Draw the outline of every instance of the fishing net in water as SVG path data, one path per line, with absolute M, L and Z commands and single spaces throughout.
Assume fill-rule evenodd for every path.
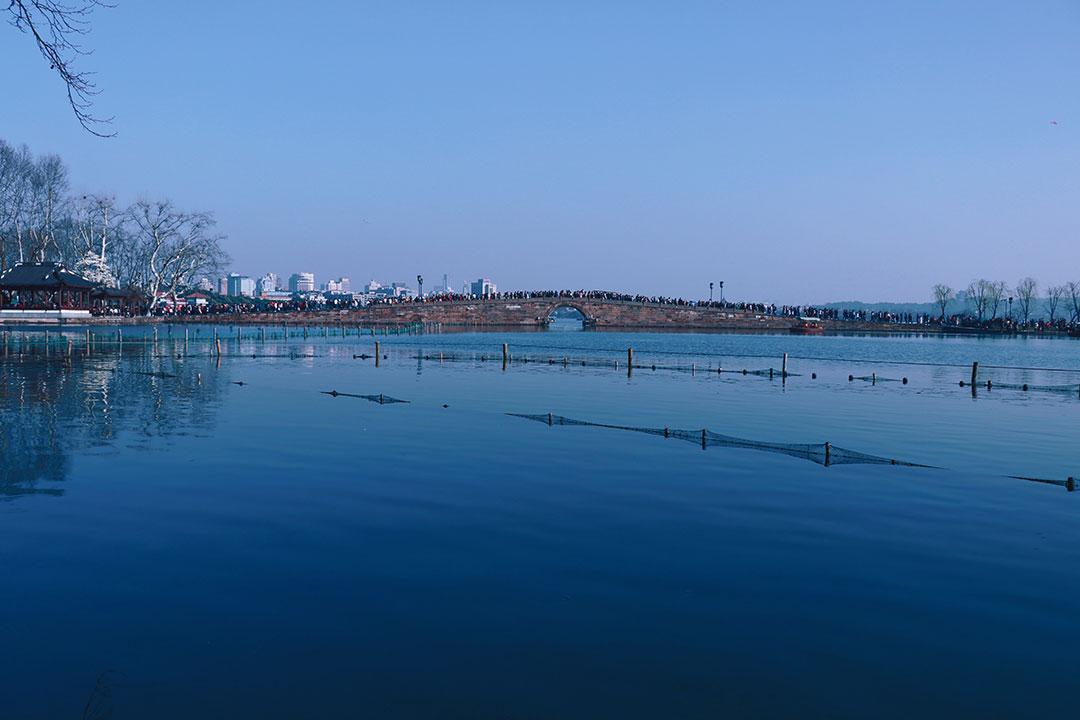
M 591 422 L 552 414 L 528 414 L 508 413 L 512 416 L 550 425 L 592 427 L 647 434 L 687 441 L 703 447 L 725 447 L 775 453 L 803 459 L 820 465 L 861 464 L 898 465 L 913 467 L 932 467 L 926 465 L 874 455 L 835 446 L 828 443 L 779 443 L 746 439 L 705 430 L 692 430 L 630 426 Z
M 979 383 L 979 387 L 985 387 L 989 390 L 1000 389 L 1017 390 L 1025 392 L 1030 391 L 1056 393 L 1074 395 L 1080 395 L 1080 385 L 1039 385 L 1027 383 L 1020 384 L 989 381 L 989 384 Z
M 363 399 L 368 401 L 377 403 L 381 405 L 390 404 L 398 404 L 409 403 L 410 401 L 396 398 L 382 394 L 375 395 L 357 394 L 336 391 L 336 390 L 330 391 L 322 391 L 322 394 L 328 395 L 334 397 L 343 397 Z
M 514 355 L 507 358 L 507 362 L 519 365 L 610 368 L 623 369 L 629 367 L 623 359 L 602 357 L 574 357 L 567 355 Z M 688 364 L 675 364 L 634 362 L 630 367 L 634 370 L 658 370 L 689 373 L 737 375 L 774 378 L 785 377 L 784 370 L 775 368 L 753 369 L 736 369 L 707 366 L 694 363 Z M 446 362 L 479 362 L 502 361 L 502 356 L 498 354 L 435 352 L 411 356 L 415 360 Z M 798 373 L 789 372 L 785 373 L 787 378 L 798 377 Z

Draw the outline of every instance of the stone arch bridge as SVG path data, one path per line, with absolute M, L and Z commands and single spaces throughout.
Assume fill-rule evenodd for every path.
M 570 307 L 581 314 L 587 327 L 638 329 L 714 329 L 781 330 L 790 328 L 794 322 L 793 318 L 775 317 L 757 313 L 720 308 L 576 297 L 538 297 L 515 299 L 475 299 L 418 303 L 378 304 L 350 311 L 337 316 L 341 322 L 394 325 L 439 323 L 445 326 L 478 327 L 542 327 L 547 325 L 552 314 L 557 308 Z

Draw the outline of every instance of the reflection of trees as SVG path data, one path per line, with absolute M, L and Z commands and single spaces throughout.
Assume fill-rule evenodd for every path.
M 88 357 L 77 356 L 70 359 L 54 352 L 47 358 L 40 349 L 27 348 L 21 356 L 14 347 L 10 356 L 0 358 L 0 499 L 31 493 L 60 494 L 64 491 L 56 484 L 65 479 L 69 471 L 71 454 L 93 447 L 110 447 L 122 435 L 126 441 L 146 442 L 192 431 L 211 431 L 227 376 L 198 360 L 177 358 L 173 343 L 159 343 L 156 348 L 149 345 L 125 345 L 122 352 L 101 348 Z

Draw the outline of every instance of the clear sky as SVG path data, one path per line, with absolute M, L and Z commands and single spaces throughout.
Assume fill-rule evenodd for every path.
M 1080 279 L 1080 8 L 1075 0 L 1019 2 L 569 2 L 289 2 L 120 0 L 116 9 L 97 11 L 84 67 L 98 72 L 97 113 L 116 116 L 117 138 L 101 140 L 82 132 L 66 106 L 62 89 L 27 37 L 0 27 L 0 67 L 4 68 L 0 137 L 66 158 L 76 191 L 113 191 L 121 201 L 166 195 L 185 208 L 215 210 L 238 272 L 314 270 L 320 282 L 332 276 L 414 282 L 420 272 L 430 288 L 449 272 L 455 285 L 484 274 L 507 288 L 605 288 L 694 297 L 707 295 L 707 282 L 724 280 L 728 298 L 800 302 L 843 300 L 928 300 L 930 284 L 943 281 L 961 288 L 978 275 L 1013 282 L 1030 273 L 1045 284 Z

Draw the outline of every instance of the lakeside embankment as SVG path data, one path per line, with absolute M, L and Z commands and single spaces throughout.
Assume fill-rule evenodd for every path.
M 412 320 L 407 318 L 351 310 L 263 313 L 237 313 L 136 316 L 94 316 L 57 321 L 1 319 L 0 328 L 10 329 L 34 325 L 73 326 L 237 325 L 253 326 L 341 327 L 408 332 L 424 332 L 543 331 L 547 326 L 544 322 L 520 323 L 452 322 Z M 1005 330 L 912 323 L 897 323 L 827 320 L 822 323 L 827 334 L 916 334 L 986 336 L 1068 337 L 1071 333 L 1064 331 Z M 748 315 L 737 317 L 716 319 L 712 322 L 648 324 L 597 324 L 588 326 L 589 330 L 659 332 L 707 332 L 766 333 L 787 332 L 797 322 L 796 318 Z

